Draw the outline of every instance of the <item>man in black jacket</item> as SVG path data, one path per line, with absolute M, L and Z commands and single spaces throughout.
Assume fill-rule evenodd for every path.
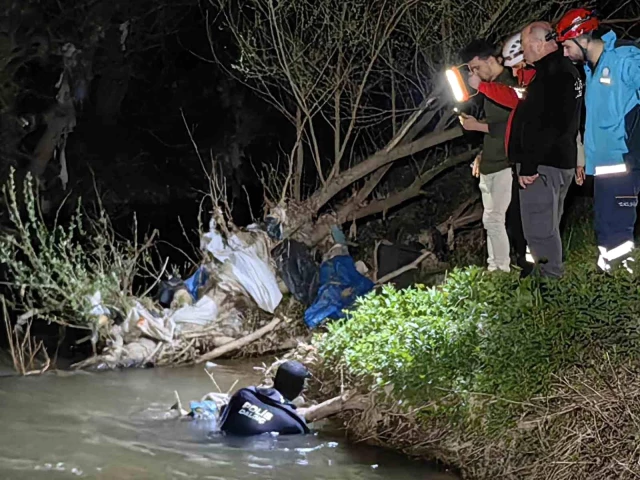
M 563 212 L 564 201 L 574 175 L 577 163 L 577 138 L 583 94 L 583 85 L 577 70 L 563 54 L 554 40 L 547 41 L 546 36 L 553 31 L 549 23 L 535 22 L 522 31 L 522 43 L 526 62 L 535 66 L 536 76 L 527 88 L 526 96 L 518 105 L 513 118 L 509 144 L 509 158 L 518 165 L 522 219 L 524 233 L 541 276 L 558 277 L 563 275 L 562 247 L 560 235 L 560 222 Z
M 273 388 L 248 387 L 240 389 L 233 395 L 221 414 L 220 421 L 220 430 L 228 434 L 240 436 L 249 436 L 270 433 L 275 433 L 280 435 L 301 434 L 310 433 L 303 417 L 297 412 L 295 407 L 291 402 L 303 392 L 306 377 L 310 376 L 307 370 L 301 363 L 294 361 L 287 361 L 279 366 L 275 376 Z

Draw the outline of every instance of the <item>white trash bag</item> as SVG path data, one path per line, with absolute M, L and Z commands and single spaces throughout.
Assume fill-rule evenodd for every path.
M 226 241 L 216 229 L 215 220 L 210 221 L 210 231 L 203 236 L 201 248 L 211 253 L 225 267 L 222 281 L 237 285 L 254 300 L 261 309 L 269 313 L 273 313 L 283 299 L 275 274 L 269 265 L 269 251 L 266 245 L 266 239 L 254 224 L 247 227 L 247 231 L 240 234 L 234 234 Z
M 130 331 L 131 329 L 136 328 L 143 334 L 150 338 L 166 342 L 171 342 L 174 336 L 175 324 L 172 319 L 160 318 L 156 317 L 137 301 L 135 305 L 130 311 L 125 321 L 126 330 Z
M 193 305 L 180 308 L 172 314 L 171 319 L 176 323 L 186 323 L 204 326 L 209 324 L 216 320 L 218 316 L 218 308 L 215 302 L 207 295 L 205 295 Z

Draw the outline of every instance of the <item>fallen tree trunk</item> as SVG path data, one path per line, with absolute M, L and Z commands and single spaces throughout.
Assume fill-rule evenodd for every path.
M 479 221 L 482 219 L 483 210 L 482 205 L 478 202 L 480 195 L 476 192 L 472 197 L 457 208 L 448 219 L 437 226 L 436 228 L 440 234 L 444 235 L 448 233 L 450 229 L 456 230 L 463 227 Z
M 234 350 L 236 350 L 257 340 L 266 334 L 276 329 L 284 321 L 282 318 L 276 317 L 266 325 L 248 335 L 223 345 L 217 348 L 212 351 L 200 356 L 194 363 L 201 363 L 207 361 L 209 361 L 222 356 Z
M 340 176 L 330 183 L 313 194 L 308 200 L 309 204 L 313 210 L 317 211 L 341 191 L 356 181 L 372 173 L 376 170 L 394 161 L 417 153 L 424 150 L 455 139 L 462 136 L 462 129 L 457 126 L 451 129 L 428 134 L 419 139 L 407 144 L 398 146 L 390 151 L 381 151 L 377 152 L 360 163 L 340 174 Z
M 309 424 L 338 414 L 350 410 L 364 410 L 369 407 L 370 402 L 368 397 L 360 394 L 355 394 L 351 391 L 346 394 L 332 398 L 317 405 L 305 408 L 299 408 L 298 411 L 305 419 Z
M 390 281 L 402 274 L 408 271 L 418 268 L 422 261 L 429 257 L 433 257 L 437 261 L 434 252 L 426 251 L 412 262 L 384 276 L 376 281 L 376 285 L 381 285 Z
M 319 236 L 321 241 L 326 236 L 331 224 L 338 222 L 331 221 L 329 225 L 323 226 L 322 237 L 319 233 L 311 235 L 305 232 L 315 231 L 317 224 L 313 225 L 313 219 L 320 209 L 332 199 L 337 194 L 355 182 L 373 173 L 372 177 L 363 188 L 367 192 L 372 191 L 385 173 L 387 169 L 383 168 L 395 161 L 447 142 L 462 136 L 462 131 L 460 127 L 455 127 L 447 130 L 430 133 L 417 140 L 396 146 L 390 150 L 382 150 L 377 152 L 353 167 L 343 172 L 333 180 L 318 190 L 298 208 L 301 213 L 290 224 L 286 225 L 285 236 L 290 237 L 302 230 L 302 237 L 312 238 L 308 244 L 315 245 Z M 344 218 L 343 223 L 352 217 L 352 212 L 359 207 L 363 200 L 363 195 L 358 195 L 338 208 L 339 216 Z M 367 213 L 360 217 L 371 215 Z M 428 182 L 427 179 L 422 185 Z
M 446 170 L 468 161 L 478 153 L 475 149 L 449 158 L 420 175 L 409 187 L 384 199 L 372 201 L 364 205 L 358 203 L 357 196 L 339 207 L 336 215 L 326 216 L 314 224 L 308 225 L 306 231 L 300 233 L 301 238 L 305 239 L 307 244 L 314 246 L 324 239 L 330 232 L 332 224 L 342 224 L 386 211 L 397 206 L 422 194 L 422 187 Z

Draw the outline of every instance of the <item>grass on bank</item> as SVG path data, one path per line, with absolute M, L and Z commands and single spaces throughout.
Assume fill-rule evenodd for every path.
M 537 462 L 536 456 L 561 454 L 563 438 L 572 438 L 577 431 L 584 439 L 597 430 L 578 422 L 574 430 L 563 426 L 547 439 L 542 432 L 552 417 L 558 422 L 564 413 L 582 411 L 569 402 L 555 401 L 566 396 L 558 394 L 561 383 L 574 392 L 592 389 L 596 398 L 605 398 L 602 388 L 622 396 L 619 377 L 634 378 L 640 355 L 640 287 L 636 277 L 623 270 L 610 276 L 600 273 L 595 266 L 597 251 L 589 217 L 583 213 L 567 230 L 564 240 L 567 253 L 566 274 L 562 280 L 519 279 L 517 274 L 491 274 L 478 267 L 454 269 L 441 286 L 433 288 L 418 286 L 401 291 L 389 286 L 360 300 L 357 307 L 346 320 L 329 324 L 326 332 L 315 338 L 323 371 L 343 371 L 349 383 L 363 391 L 379 391 L 381 397 L 392 388 L 394 401 L 403 401 L 406 411 L 419 408 L 418 423 L 443 426 L 455 432 L 448 434 L 459 449 L 439 457 L 463 459 L 478 478 L 523 469 L 517 463 Z M 535 442 L 522 445 L 519 429 L 525 417 L 534 412 L 542 416 Z M 583 439 L 560 462 L 569 470 L 582 462 Z M 537 468 L 514 478 L 567 478 Z M 621 431 L 637 420 L 634 416 L 625 419 L 625 428 L 615 425 L 607 427 L 607 431 Z M 567 384 L 563 379 L 577 376 L 581 378 L 579 386 Z M 504 459 L 519 449 L 515 465 Z M 406 436 L 386 439 L 407 445 Z M 623 472 L 627 461 L 612 460 Z M 468 458 L 461 452 L 467 448 L 476 452 Z M 622 479 L 616 470 L 605 473 Z M 637 448 L 626 453 L 635 458 Z M 548 469 L 552 462 L 548 461 L 542 468 Z M 476 469 L 474 462 L 485 463 Z M 621 440 L 611 439 L 612 445 Z

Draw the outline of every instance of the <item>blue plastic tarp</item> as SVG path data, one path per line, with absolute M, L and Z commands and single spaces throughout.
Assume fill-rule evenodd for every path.
M 198 288 L 202 286 L 207 282 L 208 278 L 208 273 L 202 265 L 191 277 L 184 281 L 185 286 L 193 298 L 194 300 L 198 300 Z
M 314 303 L 306 310 L 304 319 L 307 326 L 313 329 L 327 319 L 339 319 L 345 317 L 344 310 L 352 306 L 357 297 L 362 296 L 374 289 L 375 284 L 369 279 L 358 272 L 352 258 L 347 255 L 333 257 L 320 265 L 319 282 L 320 286 Z

